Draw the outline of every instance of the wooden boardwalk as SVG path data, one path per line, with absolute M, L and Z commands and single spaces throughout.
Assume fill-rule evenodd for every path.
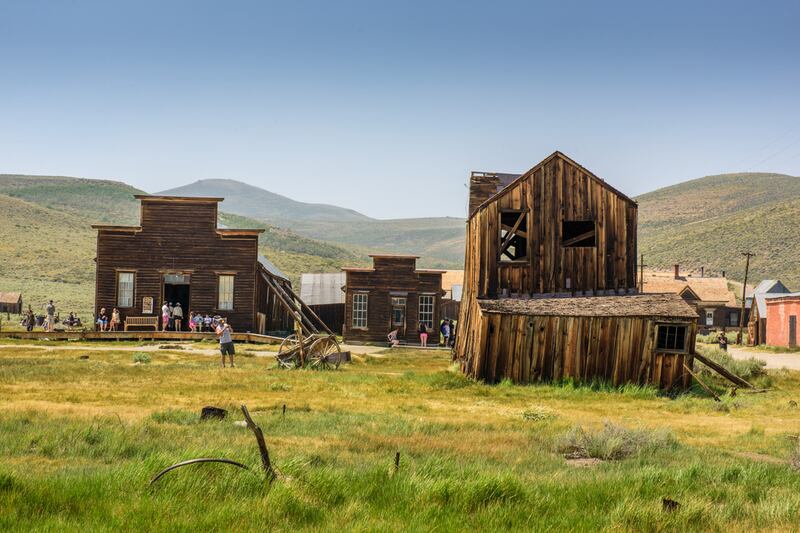
M 86 331 L 57 331 L 53 332 L 37 331 L 30 332 L 24 331 L 0 331 L 0 339 L 7 338 L 31 340 L 94 341 L 177 341 L 188 342 L 202 340 L 217 340 L 216 334 L 210 332 L 206 333 L 178 332 L 171 331 L 163 332 L 146 331 L 110 332 Z M 262 344 L 279 344 L 284 338 L 250 333 L 233 333 L 233 341 Z

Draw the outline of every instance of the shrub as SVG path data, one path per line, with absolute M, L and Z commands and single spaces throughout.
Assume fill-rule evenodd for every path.
M 747 380 L 766 375 L 766 362 L 753 358 L 742 360 L 734 359 L 729 353 L 718 348 L 700 348 L 699 351 L 705 356 L 723 367 L 727 370 Z M 697 367 L 701 374 L 716 376 L 716 373 L 698 361 Z
M 133 362 L 141 364 L 149 364 L 151 361 L 151 357 L 148 353 L 144 352 L 136 352 L 133 356 Z
M 699 334 L 695 337 L 698 343 L 709 344 L 718 344 L 718 336 L 719 332 L 715 331 L 711 331 L 710 333 L 706 335 Z M 728 344 L 734 344 L 736 343 L 738 331 L 726 331 L 726 337 L 728 341 Z M 747 332 L 743 332 L 744 337 L 744 341 L 747 342 L 748 336 Z
M 557 444 L 557 451 L 569 458 L 594 458 L 606 460 L 618 460 L 648 452 L 652 452 L 662 448 L 674 448 L 677 442 L 672 433 L 668 430 L 629 429 L 606 421 L 602 430 L 595 432 L 588 432 L 580 426 L 573 427 Z
M 557 416 L 552 412 L 542 407 L 538 406 L 534 406 L 530 408 L 525 410 L 522 414 L 523 419 L 537 422 L 549 420 Z
M 800 442 L 795 446 L 795 447 L 790 455 L 789 463 L 792 468 L 796 470 L 800 470 Z

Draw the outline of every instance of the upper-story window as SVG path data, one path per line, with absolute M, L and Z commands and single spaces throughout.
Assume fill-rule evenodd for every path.
M 562 246 L 567 247 L 596 247 L 596 223 L 592 220 L 564 220 L 562 223 Z
M 499 256 L 501 262 L 519 261 L 527 259 L 528 239 L 528 223 L 526 211 L 505 211 L 500 213 L 500 233 Z

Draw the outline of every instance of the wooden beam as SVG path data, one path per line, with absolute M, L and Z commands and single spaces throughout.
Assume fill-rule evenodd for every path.
M 522 221 L 526 214 L 527 213 L 523 212 L 519 216 L 511 230 L 507 234 L 505 239 L 502 244 L 498 255 L 501 256 L 507 249 L 510 245 L 513 238 L 517 235 L 516 232 L 521 224 Z
M 583 240 L 587 239 L 591 237 L 595 237 L 595 229 L 567 240 L 562 243 L 562 246 L 567 247 L 571 246 Z

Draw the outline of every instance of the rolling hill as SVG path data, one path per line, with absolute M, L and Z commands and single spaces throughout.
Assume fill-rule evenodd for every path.
M 60 309 L 65 311 L 74 310 L 85 316 L 91 313 L 94 297 L 94 258 L 96 235 L 90 226 L 94 223 L 131 225 L 138 223 L 139 203 L 132 195 L 144 193 L 121 182 L 63 177 L 0 175 L 0 291 L 22 290 L 26 307 L 29 302 L 36 310 L 40 310 L 48 298 L 56 299 Z M 359 266 L 369 264 L 366 254 L 354 248 L 318 241 L 242 216 L 220 212 L 219 223 L 228 227 L 262 228 L 266 230 L 260 239 L 261 251 L 296 283 L 303 271 L 336 271 L 345 264 Z
M 461 268 L 464 256 L 465 223 L 463 219 L 450 217 L 438 217 L 382 220 L 371 218 L 352 210 L 324 204 L 314 204 L 299 202 L 235 180 L 214 179 L 200 181 L 184 186 L 163 191 L 158 194 L 172 195 L 225 197 L 224 208 L 228 212 L 249 217 L 318 240 L 350 245 L 374 252 L 403 253 L 420 255 L 420 266 L 435 268 Z
M 800 178 L 780 174 L 742 173 L 709 176 L 653 191 L 635 198 L 639 203 L 639 251 L 644 254 L 646 265 L 670 269 L 674 263 L 680 263 L 686 271 L 704 266 L 707 272 L 719 273 L 724 270 L 730 278 L 741 281 L 744 276 L 745 259 L 739 254 L 747 249 L 758 254 L 751 260 L 750 281 L 768 278 L 780 278 L 793 289 L 800 289 Z

